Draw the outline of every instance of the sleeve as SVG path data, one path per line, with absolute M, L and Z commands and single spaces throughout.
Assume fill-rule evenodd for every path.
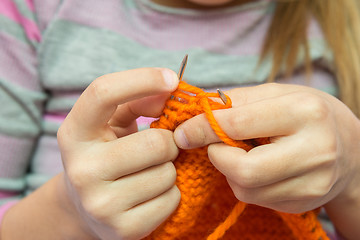
M 25 177 L 31 156 L 38 137 L 41 132 L 41 120 L 43 105 L 47 97 L 41 86 L 37 69 L 37 48 L 41 41 L 41 37 L 32 0 L 1 0 L 0 3 L 0 211 L 3 204 L 3 209 L 10 206 L 9 203 L 21 198 L 26 185 Z

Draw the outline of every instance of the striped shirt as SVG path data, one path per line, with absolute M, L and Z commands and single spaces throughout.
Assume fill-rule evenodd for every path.
M 210 90 L 218 87 L 229 88 L 260 84 L 265 82 L 271 67 L 271 62 L 268 58 L 256 69 L 264 37 L 272 16 L 274 5 L 270 0 L 258 0 L 240 6 L 213 10 L 176 9 L 159 5 L 148 0 L 109 0 L 105 1 L 87 0 L 1 0 L 0 5 L 0 182 L 0 205 L 22 197 L 40 186 L 50 178 L 63 170 L 59 150 L 57 146 L 56 133 L 58 128 L 83 90 L 96 78 L 107 73 L 142 67 L 166 67 L 177 71 L 184 54 L 189 54 L 189 62 L 184 78 L 189 83 Z M 325 46 L 321 31 L 315 21 L 312 21 L 308 30 L 310 54 L 313 61 L 326 63 L 331 61 L 331 54 Z M 330 72 L 324 68 L 317 68 L 309 85 L 335 95 L 337 91 L 336 84 Z M 303 74 L 299 73 L 287 82 L 295 84 L 307 84 Z M 140 129 L 146 128 L 149 120 L 143 118 L 139 120 Z

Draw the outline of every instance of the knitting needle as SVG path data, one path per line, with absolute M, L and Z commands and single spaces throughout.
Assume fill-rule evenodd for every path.
M 186 54 L 181 63 L 180 68 L 178 73 L 178 77 L 179 81 L 181 81 L 186 67 L 188 58 L 188 54 Z M 172 99 L 174 99 L 174 96 L 169 97 Z
M 224 93 L 219 89 L 217 89 L 217 91 L 221 100 L 222 100 L 225 105 L 227 104 L 227 99 Z
M 188 54 L 186 54 L 181 63 L 180 68 L 178 74 L 179 81 L 181 81 L 184 73 L 184 71 L 186 67 L 188 58 Z
M 184 73 L 184 71 L 186 67 L 188 58 L 188 54 L 186 54 L 182 61 L 178 74 L 179 81 L 181 81 Z M 227 99 L 224 93 L 219 89 L 217 89 L 217 91 L 221 100 L 222 100 L 225 105 L 227 104 Z

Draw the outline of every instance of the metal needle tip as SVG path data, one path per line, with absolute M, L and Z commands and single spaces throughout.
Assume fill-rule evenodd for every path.
M 219 89 L 217 89 L 217 91 L 221 100 L 222 100 L 225 105 L 227 104 L 227 99 L 224 93 Z
M 186 67 L 188 58 L 188 54 L 186 54 L 181 63 L 180 68 L 178 74 L 179 81 L 181 81 L 184 73 L 184 71 Z

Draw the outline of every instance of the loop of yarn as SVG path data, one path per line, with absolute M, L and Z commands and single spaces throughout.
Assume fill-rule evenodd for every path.
M 292 214 L 279 212 L 258 206 L 244 203 L 236 199 L 224 176 L 213 167 L 207 156 L 207 147 L 188 150 L 180 150 L 179 156 L 174 162 L 177 172 L 177 178 L 176 183 L 181 193 L 181 201 L 176 211 L 146 239 L 166 240 L 180 239 L 184 240 L 191 239 L 206 239 L 210 240 L 225 239 L 289 239 L 324 240 L 328 239 L 317 218 L 317 210 L 299 214 Z M 225 143 L 231 146 L 243 148 L 247 151 L 256 146 L 269 143 L 269 139 L 265 138 L 242 141 L 236 141 L 228 137 L 218 124 L 213 114 L 213 110 L 226 109 L 232 106 L 231 99 L 227 96 L 227 103 L 223 104 L 214 99 L 219 97 L 217 93 L 207 93 L 200 89 L 181 81 L 177 89 L 172 94 L 171 98 L 167 101 L 161 117 L 151 124 L 151 128 L 161 128 L 173 131 L 183 122 L 197 115 L 204 113 L 210 125 L 219 138 Z

